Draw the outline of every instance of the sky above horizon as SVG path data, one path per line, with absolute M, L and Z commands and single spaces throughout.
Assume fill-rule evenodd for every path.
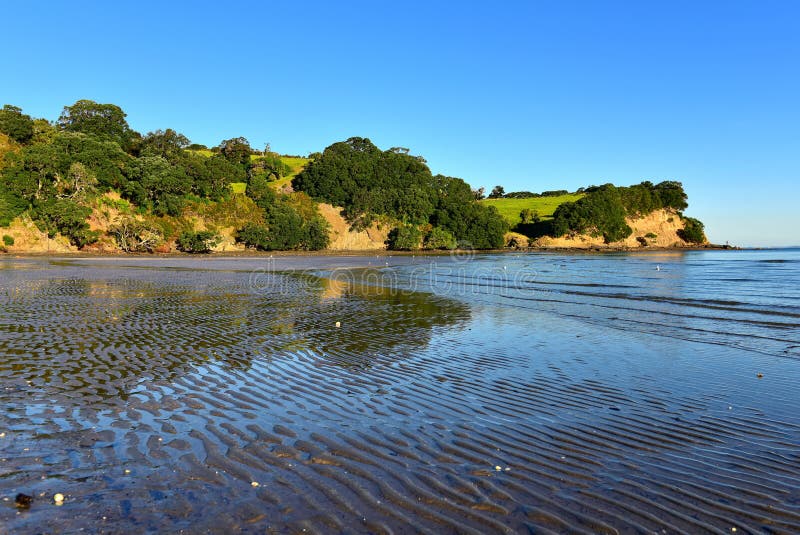
M 195 142 L 212 146 L 227 138 L 245 136 L 256 149 L 268 143 L 279 153 L 304 155 L 353 136 L 367 137 L 384 150 L 398 145 L 426 158 L 433 172 L 464 178 L 472 187 L 502 185 L 506 191 L 569 189 L 609 182 L 625 186 L 642 181 L 680 180 L 691 202 L 686 214 L 702 219 L 712 242 L 751 246 L 800 245 L 800 48 L 800 3 L 788 1 L 575 2 L 566 1 L 488 2 L 266 2 L 15 2 L 4 5 L 4 64 L 0 76 L 0 104 L 15 104 L 32 116 L 56 120 L 64 106 L 83 98 L 121 106 L 135 131 L 174 128 Z

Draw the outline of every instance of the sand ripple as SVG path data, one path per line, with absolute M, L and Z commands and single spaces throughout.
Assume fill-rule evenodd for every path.
M 331 291 L 330 284 L 315 278 L 272 273 L 268 290 L 252 291 L 249 274 L 232 271 L 141 269 L 40 264 L 3 280 L 0 315 L 0 433 L 0 497 L 0 532 L 172 533 L 232 532 L 381 533 L 631 533 L 635 532 L 800 533 L 800 422 L 794 362 L 713 346 L 637 335 L 608 337 L 608 331 L 533 311 L 479 306 L 423 294 L 399 294 L 351 285 Z M 36 496 L 31 510 L 17 511 L 12 501 L 18 491 Z M 61 508 L 51 502 L 56 491 L 68 496 Z

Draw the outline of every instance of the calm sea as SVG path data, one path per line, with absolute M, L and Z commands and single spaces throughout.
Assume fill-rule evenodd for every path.
M 0 533 L 609 533 L 800 533 L 800 250 L 700 251 L 603 254 L 534 253 L 324 257 L 308 256 L 243 257 L 0 258 Z M 34 497 L 29 509 L 14 506 L 19 492 Z

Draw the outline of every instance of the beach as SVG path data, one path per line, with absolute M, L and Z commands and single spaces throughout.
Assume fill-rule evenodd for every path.
M 783 251 L 676 251 L 574 255 L 559 253 L 346 256 L 61 258 L 0 258 L 0 434 L 0 533 L 178 533 L 520 533 L 752 532 L 793 533 L 800 531 L 800 303 L 800 252 Z M 19 492 L 34 498 L 27 509 L 14 505 Z

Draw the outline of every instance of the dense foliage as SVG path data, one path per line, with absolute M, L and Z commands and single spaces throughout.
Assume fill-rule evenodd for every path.
M 387 247 L 392 250 L 413 250 L 421 248 L 422 234 L 418 227 L 414 225 L 402 225 L 392 230 L 389 234 L 387 240 Z
M 447 230 L 437 227 L 433 227 L 426 235 L 423 242 L 423 248 L 432 250 L 439 249 L 444 249 L 451 250 L 457 248 L 457 242 L 454 236 Z
M 22 110 L 18 107 L 10 105 L 4 105 L 0 112 L 0 132 L 7 135 L 18 143 L 26 143 L 33 137 L 34 131 L 34 123 L 31 117 L 22 113 Z
M 210 149 L 169 128 L 141 134 L 131 128 L 120 106 L 80 100 L 64 108 L 56 122 L 31 117 L 15 106 L 5 104 L 0 111 L 0 227 L 9 226 L 16 217 L 26 216 L 51 238 L 59 234 L 76 246 L 113 244 L 127 252 L 167 251 L 171 242 L 188 253 L 211 250 L 218 237 L 196 230 L 198 218 L 210 217 L 210 228 L 235 228 L 237 241 L 259 250 L 316 250 L 329 246 L 329 226 L 316 209 L 318 200 L 342 207 L 347 220 L 356 228 L 363 228 L 376 221 L 394 228 L 387 243 L 393 249 L 451 249 L 457 246 L 486 249 L 503 247 L 508 224 L 494 207 L 476 202 L 485 196 L 483 187 L 473 191 L 462 179 L 432 174 L 424 159 L 399 146 L 383 151 L 366 138 L 352 137 L 311 155 L 311 162 L 291 180 L 294 193 L 276 193 L 277 181 L 290 176 L 301 167 L 269 149 L 254 151 L 245 137 L 233 137 Z M 607 185 L 583 189 L 584 198 L 558 206 L 552 221 L 544 221 L 534 210 L 524 210 L 518 215 L 529 236 L 545 229 L 557 235 L 588 232 L 614 242 L 631 234 L 624 218 L 643 215 L 664 207 L 679 212 L 686 208 L 686 196 L 680 183 L 668 181 L 655 185 L 649 182 L 625 188 Z M 695 244 L 704 241 L 702 222 L 686 217 L 682 239 Z M 505 193 L 502 186 L 495 186 L 489 198 L 513 198 L 562 195 L 565 191 Z M 94 228 L 106 228 L 106 234 L 89 228 L 90 215 Z
M 188 253 L 210 253 L 213 248 L 219 243 L 219 237 L 214 232 L 208 231 L 184 231 L 179 236 L 177 242 L 177 246 L 179 250 Z
M 450 233 L 456 240 L 469 243 L 476 248 L 494 248 L 503 246 L 503 236 L 508 226 L 494 208 L 479 205 L 475 201 L 476 195 L 462 179 L 433 175 L 423 159 L 409 154 L 407 149 L 397 148 L 382 151 L 368 139 L 355 137 L 329 146 L 292 180 L 293 189 L 305 192 L 315 199 L 343 207 L 347 218 L 357 227 L 368 225 L 377 216 L 384 216 L 399 222 L 401 227 L 432 225 Z M 410 243 L 402 239 L 404 247 Z
M 553 216 L 552 229 L 554 235 L 559 236 L 569 233 L 577 234 L 586 233 L 596 236 L 602 235 L 607 243 L 621 240 L 629 236 L 632 231 L 625 221 L 625 217 L 639 217 L 660 209 L 668 209 L 679 212 L 687 207 L 687 197 L 680 182 L 666 181 L 655 185 L 648 181 L 629 187 L 618 187 L 608 184 L 601 186 L 594 186 L 585 189 L 586 196 L 577 201 L 564 203 L 557 208 Z
M 679 236 L 685 241 L 689 243 L 696 243 L 694 244 L 704 243 L 706 239 L 704 232 L 704 224 L 700 221 L 694 218 L 688 217 L 684 217 L 683 220 L 684 224 L 684 228 L 678 232 Z
M 241 216 L 225 213 L 224 207 L 247 205 L 241 202 L 228 203 L 233 193 L 232 184 L 247 184 L 247 195 L 252 195 L 259 208 L 248 212 L 249 222 L 266 230 L 271 238 L 258 246 L 271 249 L 321 249 L 328 245 L 327 226 L 308 197 L 274 195 L 269 182 L 283 177 L 292 170 L 277 153 L 253 151 L 246 139 L 241 137 L 224 140 L 210 152 L 201 145 L 192 145 L 187 137 L 172 129 L 158 130 L 142 135 L 129 127 L 124 111 L 116 105 L 81 100 L 65 108 L 55 123 L 29 117 L 18 107 L 6 105 L 0 111 L 0 133 L 11 142 L 0 154 L 0 226 L 9 226 L 15 217 L 27 213 L 40 229 L 52 237 L 59 233 L 79 248 L 95 242 L 100 233 L 89 231 L 88 218 L 94 208 L 105 210 L 118 199 L 120 204 L 112 207 L 116 213 L 125 208 L 108 226 L 108 234 L 121 250 L 135 252 L 151 251 L 174 239 L 179 248 L 191 252 L 204 251 L 215 240 L 191 229 L 193 223 L 188 212 L 196 213 L 205 204 L 220 205 L 220 210 L 210 209 L 205 211 L 229 224 L 232 218 L 241 227 Z

